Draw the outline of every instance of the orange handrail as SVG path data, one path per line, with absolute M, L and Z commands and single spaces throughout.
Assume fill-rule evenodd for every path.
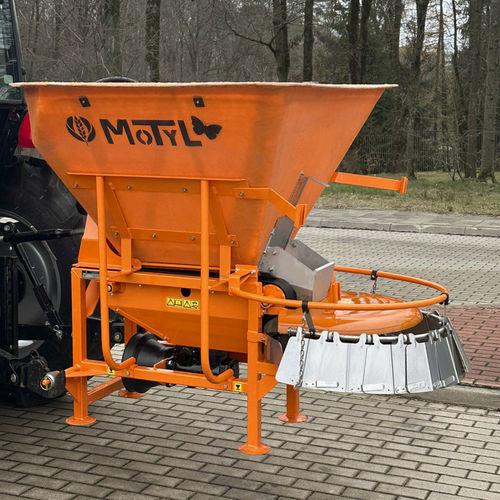
M 393 279 L 413 283 L 435 289 L 441 292 L 439 296 L 418 301 L 401 302 L 378 304 L 351 304 L 319 302 L 308 302 L 309 309 L 350 310 L 364 311 L 375 310 L 385 310 L 406 309 L 424 307 L 444 302 L 448 300 L 449 296 L 449 292 L 446 287 L 430 281 L 408 276 L 377 271 L 377 276 L 382 278 Z M 298 308 L 302 306 L 302 301 L 298 300 L 282 299 L 269 296 L 265 296 L 243 291 L 239 287 L 236 280 L 229 281 L 229 292 L 244 299 L 292 308 Z M 338 272 L 348 272 L 358 274 L 369 275 L 373 274 L 371 270 L 338 266 L 333 269 Z
M 228 369 L 218 375 L 214 375 L 210 367 L 209 352 L 209 184 L 207 180 L 201 180 L 200 201 L 201 229 L 200 241 L 201 251 L 200 288 L 200 319 L 201 323 L 200 340 L 200 353 L 202 370 L 207 380 L 215 384 L 223 382 L 227 380 L 234 375 L 233 369 Z
M 118 363 L 113 359 L 110 348 L 109 335 L 109 316 L 108 301 L 107 278 L 107 255 L 106 232 L 105 198 L 104 195 L 104 178 L 101 176 L 96 176 L 96 191 L 98 231 L 99 265 L 99 287 L 101 320 L 101 346 L 104 359 L 111 370 L 120 370 L 129 367 L 137 361 L 132 357 L 121 363 Z

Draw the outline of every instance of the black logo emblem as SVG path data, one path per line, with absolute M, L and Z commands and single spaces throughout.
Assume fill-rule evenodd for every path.
M 95 129 L 91 123 L 85 118 L 80 116 L 69 116 L 66 121 L 66 126 L 68 131 L 74 138 L 87 144 L 92 141 L 95 137 Z
M 211 140 L 215 139 L 222 128 L 222 126 L 217 124 L 206 125 L 198 118 L 194 116 L 191 116 L 192 123 L 194 132 L 198 135 L 204 134 Z

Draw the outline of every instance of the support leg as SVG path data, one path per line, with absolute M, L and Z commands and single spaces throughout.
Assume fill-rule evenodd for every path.
M 76 367 L 82 360 L 87 358 L 86 325 L 86 298 L 85 283 L 80 275 L 81 271 L 76 269 L 72 269 L 71 274 L 72 308 L 72 324 L 73 330 L 72 334 L 73 348 L 73 363 Z M 88 425 L 97 420 L 93 417 L 88 415 L 88 404 L 87 377 L 74 377 L 68 376 L 66 380 L 66 388 L 74 398 L 74 415 L 65 421 L 71 425 Z
M 267 453 L 271 448 L 267 445 L 263 444 L 261 440 L 261 400 L 258 393 L 258 387 L 259 375 L 257 369 L 257 363 L 259 355 L 259 344 L 252 333 L 256 334 L 258 331 L 258 304 L 253 302 L 249 302 L 249 331 L 247 368 L 248 372 L 247 395 L 247 442 L 239 447 L 240 451 L 247 454 L 255 455 Z
M 300 404 L 299 389 L 294 389 L 293 385 L 286 385 L 286 392 L 287 408 L 286 412 L 278 416 L 279 420 L 289 423 L 299 423 L 304 422 L 308 419 L 306 416 L 300 413 Z
M 66 421 L 69 425 L 82 426 L 89 425 L 95 422 L 96 418 L 88 415 L 88 402 L 87 381 L 87 377 L 79 377 L 75 378 L 68 378 L 66 382 L 66 387 L 73 397 L 74 401 L 74 415 L 66 419 Z

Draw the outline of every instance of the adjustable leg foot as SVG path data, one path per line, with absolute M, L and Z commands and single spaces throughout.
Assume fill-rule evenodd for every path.
M 278 419 L 283 422 L 286 423 L 301 423 L 307 421 L 307 417 L 303 414 L 298 414 L 294 416 L 290 415 L 287 413 L 283 413 L 279 415 L 278 414 Z
M 144 394 L 146 393 L 132 392 L 125 389 L 118 392 L 118 396 L 120 397 L 134 399 L 138 399 L 146 395 Z
M 280 421 L 288 423 L 301 423 L 306 421 L 307 417 L 300 413 L 299 389 L 295 390 L 291 385 L 286 385 L 287 409 L 286 413 L 281 414 L 277 417 Z
M 253 455 L 259 455 L 267 453 L 271 450 L 271 447 L 267 445 L 261 443 L 260 445 L 251 445 L 247 443 L 246 443 L 239 446 L 239 451 L 246 454 Z
M 93 424 L 96 420 L 96 418 L 92 416 L 88 416 L 82 417 L 77 417 L 73 416 L 66 419 L 66 423 L 73 426 L 85 426 Z

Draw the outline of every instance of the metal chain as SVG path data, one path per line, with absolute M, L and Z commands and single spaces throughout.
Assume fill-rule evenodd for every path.
M 370 293 L 373 294 L 377 293 L 376 292 L 377 286 L 377 281 L 378 277 L 377 272 L 376 270 L 373 270 L 370 277 L 373 282 L 372 285 Z
M 294 385 L 294 389 L 300 388 L 302 386 L 304 373 L 305 363 L 305 339 L 304 334 L 306 319 L 305 320 L 305 313 L 303 316 L 302 326 L 297 329 L 297 335 L 300 339 L 300 345 L 299 368 L 299 374 L 297 382 Z

